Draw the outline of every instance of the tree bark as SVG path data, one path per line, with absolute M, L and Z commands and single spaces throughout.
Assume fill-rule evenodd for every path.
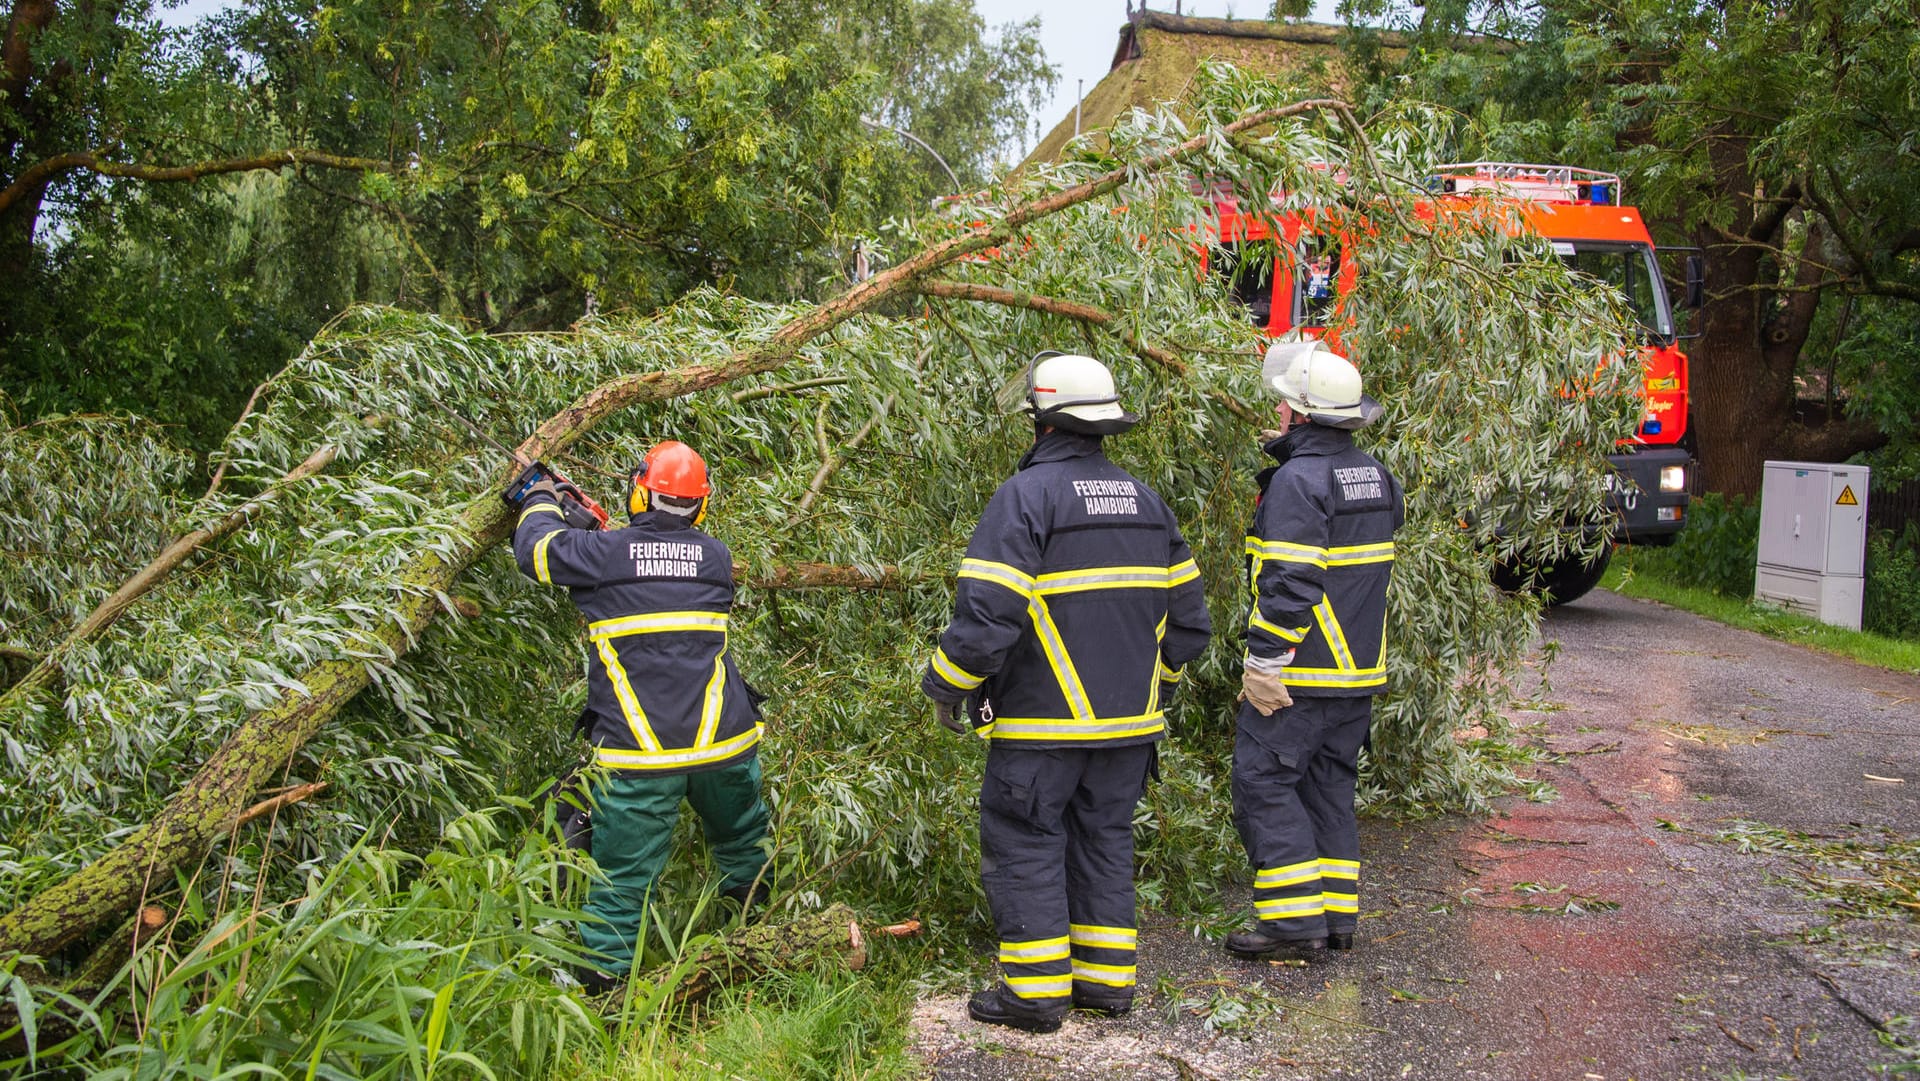
M 0 950 L 49 957 L 135 904 L 151 883 L 171 881 L 174 870 L 200 861 L 255 791 L 371 680 L 370 669 L 359 657 L 316 664 L 299 677 L 304 690 L 288 692 L 278 704 L 249 716 L 154 818 L 96 861 L 0 916 Z M 917 281 L 974 253 L 1010 242 L 1029 223 L 1118 189 L 1125 182 L 1158 172 L 1212 144 L 1216 138 L 1322 108 L 1350 113 L 1350 107 L 1335 99 L 1316 99 L 1250 114 L 1225 126 L 1082 183 L 1015 204 L 996 224 L 964 233 L 930 247 L 781 326 L 762 342 L 736 351 L 719 363 L 624 376 L 604 383 L 546 421 L 517 449 L 526 459 L 538 459 L 563 451 L 612 414 L 639 403 L 673 398 L 781 367 L 814 339 L 893 296 L 911 292 Z M 394 621 L 380 629 L 377 638 L 393 658 L 408 653 L 440 609 L 438 599 L 482 553 L 507 538 L 512 520 L 502 501 L 492 491 L 472 499 L 460 513 L 443 550 L 420 552 L 401 574 Z
M 735 579 L 747 587 L 771 590 L 840 589 L 901 590 L 919 581 L 945 581 L 944 576 L 922 576 L 902 575 L 897 567 L 885 565 L 868 568 L 856 566 L 816 563 L 799 563 L 776 566 L 759 575 L 752 574 L 745 564 L 735 563 L 734 568 Z
M 753 979 L 771 972 L 808 968 L 830 960 L 839 960 L 850 970 L 859 971 L 867 961 L 866 940 L 850 907 L 836 903 L 819 912 L 809 913 L 787 923 L 760 923 L 736 931 L 675 968 L 678 979 L 669 998 L 681 1007 L 696 1007 L 706 1002 L 715 992 L 730 984 Z M 656 979 L 673 978 L 674 972 L 656 972 Z
M 96 151 L 82 151 L 59 154 L 30 165 L 0 192 L 0 216 L 31 190 L 42 189 L 62 173 L 83 170 L 106 176 L 153 182 L 179 182 L 238 172 L 282 169 L 292 166 L 312 166 L 354 171 L 394 171 L 394 165 L 383 160 L 339 155 L 305 148 L 287 148 L 244 157 L 213 160 L 177 166 L 163 166 L 102 160 Z
M 1757 195 L 1742 139 L 1714 138 L 1708 147 L 1714 166 L 1714 187 L 1700 194 L 1704 201 L 1732 197 L 1741 206 L 1740 217 L 1724 232 L 1705 225 L 1693 238 L 1706 252 L 1710 297 L 1701 315 L 1703 336 L 1689 347 L 1689 426 L 1694 434 L 1700 462 L 1698 484 L 1702 490 L 1752 497 L 1759 491 L 1766 460 L 1840 460 L 1886 441 L 1873 426 L 1855 423 L 1809 428 L 1796 419 L 1795 373 L 1830 273 L 1811 259 L 1794 265 L 1789 289 L 1777 289 L 1777 252 L 1783 248 L 1787 222 L 1797 215 L 1810 222 L 1806 251 L 1818 250 L 1822 219 L 1810 214 L 1806 194 L 1793 188 L 1763 202 Z

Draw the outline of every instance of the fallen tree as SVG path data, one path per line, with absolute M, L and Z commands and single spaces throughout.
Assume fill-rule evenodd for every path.
M 318 664 L 298 677 L 303 691 L 290 693 L 243 724 L 151 821 L 98 860 L 0 917 L 0 950 L 47 957 L 131 907 L 159 880 L 202 858 L 240 807 L 324 724 L 374 680 L 369 666 L 356 657 Z M 529 459 L 563 452 L 611 414 L 640 403 L 674 398 L 779 368 L 803 346 L 852 317 L 910 289 L 917 280 L 966 257 L 1010 242 L 1032 223 L 1114 191 L 1130 180 L 1151 176 L 1210 147 L 1219 135 L 1211 131 L 1071 186 L 1017 202 L 990 225 L 969 230 L 937 244 L 790 321 L 766 338 L 714 363 L 624 377 L 601 384 L 546 421 L 516 449 Z M 421 553 L 401 575 L 396 617 L 374 631 L 374 642 L 389 657 L 403 656 L 442 608 L 439 598 L 481 553 L 505 540 L 511 520 L 499 498 L 482 494 L 456 516 L 446 550 Z M 1328 98 L 1259 110 L 1223 125 L 1223 134 L 1247 131 L 1319 109 L 1348 110 L 1345 104 Z
M 8 758 L 9 779 L 50 793 L 44 805 L 0 808 L 19 867 L 0 924 L 0 951 L 49 958 L 157 893 L 209 892 L 201 861 L 225 841 L 219 872 L 287 890 L 296 866 L 324 866 L 371 835 L 419 851 L 476 801 L 520 791 L 567 752 L 558 718 L 578 708 L 577 625 L 564 597 L 528 586 L 500 551 L 510 523 L 496 493 L 507 465 L 445 422 L 444 402 L 501 431 L 533 429 L 521 452 L 619 463 L 667 431 L 696 442 L 717 466 L 719 532 L 749 569 L 734 638 L 755 679 L 777 689 L 763 760 L 780 808 L 774 865 L 830 894 L 966 919 L 980 908 L 963 818 L 976 746 L 900 731 L 919 711 L 912 687 L 970 521 L 1025 443 L 1022 426 L 999 419 L 995 395 L 1036 349 L 1076 341 L 1107 357 L 1141 356 L 1121 378 L 1150 421 L 1115 445 L 1114 455 L 1170 499 L 1196 549 L 1224 640 L 1244 614 L 1237 575 L 1252 448 L 1254 332 L 1214 286 L 1197 278 L 1187 237 L 1216 183 L 1250 199 L 1377 201 L 1405 196 L 1395 172 L 1419 176 L 1420 115 L 1387 115 L 1374 126 L 1388 166 L 1365 165 L 1348 191 L 1315 164 L 1367 152 L 1338 102 L 1285 102 L 1285 91 L 1221 69 L 1194 122 L 1141 113 L 1114 131 L 1109 158 L 1035 178 L 1039 193 L 963 207 L 921 229 L 917 253 L 824 304 L 781 309 L 705 292 L 647 319 L 586 324 L 574 335 L 493 338 L 400 312 L 357 312 L 314 342 L 228 442 L 227 455 L 255 479 L 284 475 L 315 445 L 339 447 L 334 467 L 300 486 L 68 658 L 65 696 L 30 695 L 1 715 L 25 750 Z M 1345 337 L 1391 414 L 1368 438 L 1410 487 L 1392 614 L 1391 695 L 1379 710 L 1370 794 L 1424 806 L 1470 806 L 1511 774 L 1450 738 L 1454 729 L 1497 719 L 1534 624 L 1533 607 L 1489 590 L 1484 546 L 1565 542 L 1559 524 L 1603 505 L 1605 464 L 1590 451 L 1632 423 L 1636 372 L 1594 374 L 1593 358 L 1624 342 L 1626 322 L 1488 212 L 1421 237 L 1384 215 Z M 1142 852 L 1143 874 L 1173 906 L 1209 890 L 1236 863 L 1215 785 L 1233 658 L 1225 647 L 1196 665 Z M 329 795 L 290 818 L 237 821 L 262 789 L 327 781 Z M 1462 507 L 1485 509 L 1478 531 L 1459 528 Z M 779 384 L 730 386 L 778 372 Z

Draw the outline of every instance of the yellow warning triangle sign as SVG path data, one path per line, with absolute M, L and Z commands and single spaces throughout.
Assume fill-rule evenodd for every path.
M 1843 506 L 1858 506 L 1858 501 L 1853 492 L 1850 485 L 1846 485 L 1836 501 L 1836 505 Z

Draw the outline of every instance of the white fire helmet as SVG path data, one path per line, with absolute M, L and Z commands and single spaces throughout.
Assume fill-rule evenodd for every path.
M 1111 372 L 1102 362 L 1088 356 L 1056 353 L 1040 353 L 1030 364 L 1028 374 L 1027 401 L 1034 418 L 1039 422 L 1067 430 L 1099 435 L 1116 434 L 1136 424 L 1140 418 L 1121 407 Z
M 1330 427 L 1352 430 L 1367 427 L 1383 413 L 1381 405 L 1363 393 L 1361 376 L 1353 364 L 1318 340 L 1277 341 L 1268 348 L 1260 377 L 1263 389 L 1281 399 L 1313 422 Z

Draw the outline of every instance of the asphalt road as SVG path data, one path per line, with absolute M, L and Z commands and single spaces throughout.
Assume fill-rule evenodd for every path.
M 1495 816 L 1402 824 L 1364 819 L 1361 948 L 1311 967 L 1238 962 L 1171 926 L 1149 924 L 1142 938 L 1143 1001 L 1127 1019 L 1075 1016 L 1055 1035 L 1037 1038 L 967 1021 L 962 998 L 927 998 L 915 1018 L 915 1045 L 934 1078 L 1220 1079 L 1241 1078 L 1653 1079 L 1658 1078 L 1871 1078 L 1902 1067 L 1920 1074 L 1920 1058 L 1892 1042 L 1920 1048 L 1920 896 L 1870 912 L 1834 898 L 1867 894 L 1887 872 L 1833 847 L 1853 843 L 1870 852 L 1905 843 L 1907 884 L 1920 828 L 1920 681 L 1727 628 L 1663 606 L 1598 592 L 1550 615 L 1542 634 L 1561 643 L 1543 710 L 1514 718 L 1541 726 L 1554 759 L 1532 770 L 1559 792 L 1552 802 L 1502 799 Z

